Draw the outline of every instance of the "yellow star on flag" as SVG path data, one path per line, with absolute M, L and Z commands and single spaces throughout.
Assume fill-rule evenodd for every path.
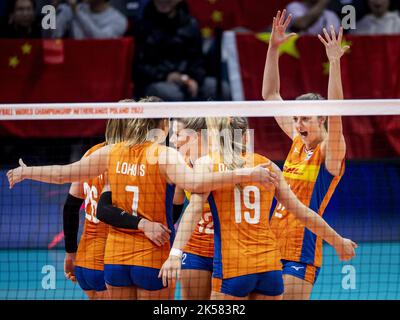
M 218 10 L 214 10 L 211 15 L 212 21 L 217 23 L 222 22 L 223 18 L 223 14 L 222 12 Z
M 211 28 L 207 27 L 205 27 L 201 29 L 201 31 L 203 38 L 208 39 L 206 38 L 211 38 L 212 34 L 212 32 Z
M 13 56 L 9 58 L 9 66 L 13 68 L 16 68 L 19 64 L 20 62 L 17 56 Z
M 31 53 L 32 49 L 32 45 L 28 44 L 30 43 L 26 43 L 22 46 L 21 47 L 22 53 L 25 55 L 27 55 Z
M 350 46 L 350 48 L 347 52 L 346 50 L 346 54 L 349 54 L 351 51 L 352 42 L 350 41 L 348 41 L 344 38 L 343 37 L 342 43 L 342 47 L 346 46 Z
M 293 57 L 298 59 L 300 58 L 300 54 L 296 46 L 296 43 L 299 36 L 297 35 L 290 38 L 284 43 L 280 46 L 278 50 L 280 54 L 280 55 L 285 54 L 287 54 Z M 260 40 L 264 42 L 269 43 L 269 41 L 271 37 L 271 33 L 258 33 L 256 37 Z

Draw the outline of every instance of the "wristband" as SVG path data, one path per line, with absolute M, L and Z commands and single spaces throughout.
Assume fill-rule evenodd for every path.
M 175 256 L 181 258 L 182 258 L 183 253 L 182 250 L 174 248 L 172 248 L 169 255 L 171 256 Z

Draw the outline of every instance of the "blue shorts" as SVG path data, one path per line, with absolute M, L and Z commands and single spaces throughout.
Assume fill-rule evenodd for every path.
M 134 286 L 143 289 L 151 291 L 159 290 L 164 288 L 161 278 L 158 278 L 158 276 L 160 269 L 139 266 L 123 265 L 117 265 L 105 264 L 104 269 L 105 282 L 110 285 L 117 287 L 127 287 Z
M 213 258 L 207 257 L 202 256 L 189 253 L 183 253 L 182 260 L 182 270 L 201 270 L 213 272 Z
M 104 275 L 104 271 L 97 270 L 85 268 L 77 266 L 74 268 L 77 281 L 79 285 L 83 290 L 88 291 L 102 291 L 106 290 L 106 287 Z
M 285 260 L 281 260 L 283 266 L 283 270 L 282 271 L 284 275 L 290 275 L 306 281 L 314 285 L 316 281 L 320 271 L 320 268 L 300 262 L 296 262 Z
M 218 292 L 237 297 L 245 297 L 252 293 L 259 293 L 268 296 L 278 296 L 283 294 L 284 290 L 283 279 L 281 269 L 276 271 L 273 271 L 261 273 L 247 275 L 226 279 L 212 278 L 212 290 Z

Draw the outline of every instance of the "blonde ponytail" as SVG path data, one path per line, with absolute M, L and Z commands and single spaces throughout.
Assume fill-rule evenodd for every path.
M 243 157 L 243 155 L 247 149 L 243 140 L 243 136 L 248 128 L 247 118 L 231 118 L 225 117 L 223 118 L 207 118 L 207 126 L 211 133 L 212 146 L 217 146 L 217 149 L 212 151 L 217 151 L 225 164 L 230 171 L 238 168 L 242 168 L 245 164 Z M 239 131 L 240 136 L 237 135 Z
M 159 127 L 160 123 L 163 119 L 159 118 L 147 119 L 143 119 L 136 118 L 132 119 L 129 119 L 127 125 L 126 133 L 126 137 L 127 145 L 131 147 L 138 144 L 142 144 L 148 141 L 148 135 L 150 131 Z M 153 102 L 161 102 L 164 100 L 154 96 L 150 96 L 139 100 L 138 102 L 142 103 Z

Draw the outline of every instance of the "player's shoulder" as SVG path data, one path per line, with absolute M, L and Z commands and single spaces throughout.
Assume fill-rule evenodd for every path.
M 254 165 L 269 164 L 269 168 L 276 172 L 279 172 L 280 170 L 279 166 L 271 160 L 265 156 L 257 153 L 253 153 L 252 155 L 254 160 Z
M 292 144 L 292 145 L 297 144 L 303 144 L 303 142 L 301 138 L 300 134 L 299 134 L 296 132 L 293 137 Z
M 270 159 L 265 156 L 258 153 L 251 153 L 246 156 L 246 161 L 248 164 L 252 162 L 253 162 L 254 166 L 256 166 L 262 164 L 272 163 Z
M 93 146 L 88 150 L 87 151 L 84 155 L 84 157 L 86 157 L 90 155 L 96 151 L 102 148 L 102 147 L 106 146 L 106 142 L 102 142 L 102 143 L 97 144 Z

